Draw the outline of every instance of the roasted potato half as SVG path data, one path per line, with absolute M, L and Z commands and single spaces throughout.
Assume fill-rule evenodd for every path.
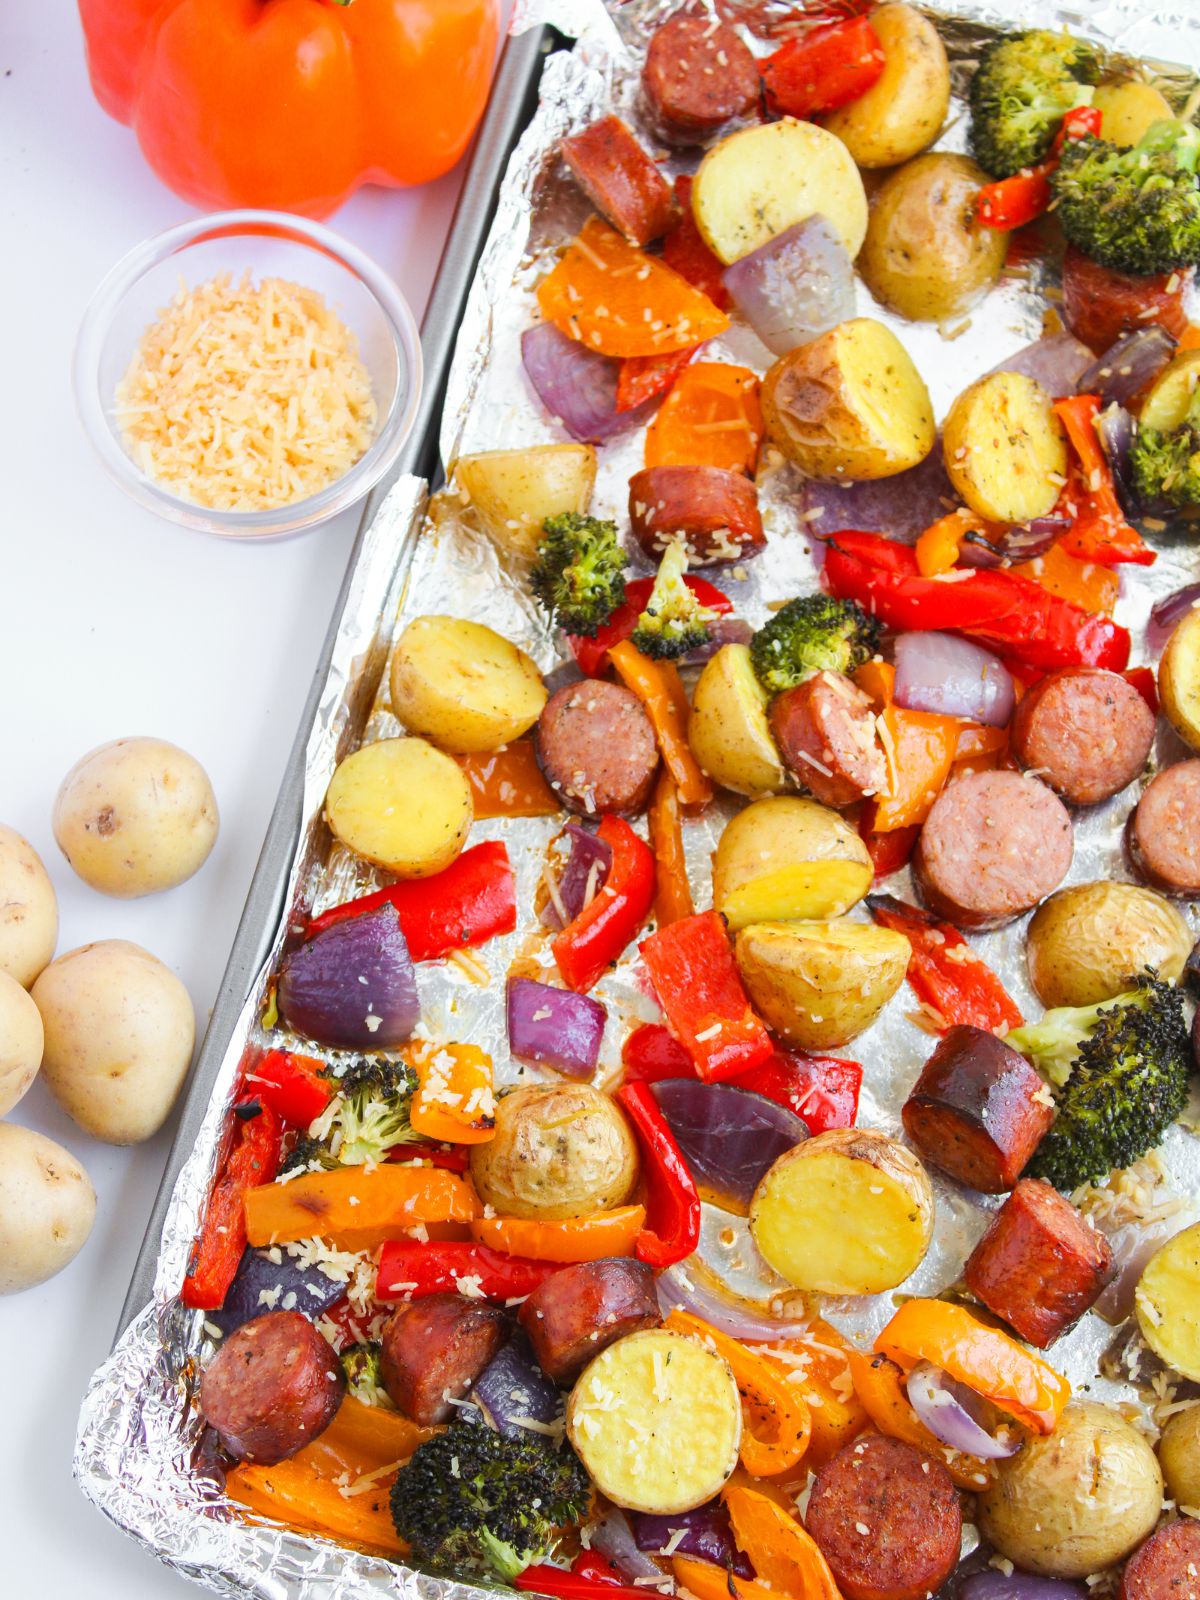
M 1058 890 L 1038 908 L 1028 927 L 1027 952 L 1030 980 L 1044 1007 L 1089 1006 L 1129 990 L 1134 977 L 1150 966 L 1172 983 L 1178 979 L 1195 940 L 1185 919 L 1175 906 L 1155 891 L 1125 882 L 1099 881 Z
M 780 796 L 756 801 L 735 816 L 724 829 L 713 858 L 714 905 L 734 932 L 750 923 L 824 919 L 841 915 L 863 897 L 872 882 L 871 858 L 858 834 L 838 813 L 806 797 Z
M 1171 431 L 1180 426 L 1186 417 L 1197 385 L 1200 381 L 1200 350 L 1192 350 L 1176 356 L 1163 371 L 1148 391 L 1140 412 L 1140 420 L 1144 425 L 1164 431 Z
M 337 766 L 325 797 L 325 817 L 332 832 L 352 853 L 403 878 L 429 877 L 445 869 L 461 852 L 473 819 L 473 802 L 469 782 L 455 759 L 418 737 L 378 740 L 351 754 Z
M 946 468 L 954 487 L 974 512 L 988 520 L 1011 524 L 1024 523 L 1049 513 L 1057 501 L 1066 476 L 1068 457 L 1065 434 L 1045 390 L 1033 380 L 1018 373 L 1002 372 L 981 378 L 956 398 L 944 423 L 943 444 Z
M 1137 1320 L 1144 1339 L 1168 1366 L 1190 1380 L 1200 1382 L 1200 1227 L 1199 1223 L 1181 1231 L 1159 1248 L 1147 1264 L 1138 1283 L 1134 1303 Z
M 1118 146 L 1129 147 L 1135 146 L 1154 122 L 1173 118 L 1175 114 L 1170 104 L 1159 90 L 1145 82 L 1130 80 L 1124 82 L 1096 87 L 1090 104 L 1102 113 L 1102 136 Z
M 695 687 L 688 729 L 689 744 L 702 769 L 720 786 L 751 797 L 775 794 L 787 787 L 787 778 L 767 718 L 767 698 L 753 670 L 748 646 L 734 643 L 723 646 L 706 664 Z
M 882 75 L 865 93 L 825 119 L 824 126 L 844 143 L 858 166 L 865 168 L 891 167 L 909 159 L 934 143 L 949 109 L 950 73 L 945 50 L 935 25 L 911 6 L 893 3 L 881 6 L 870 13 L 870 23 L 884 51 L 885 63 Z
M 1200 1401 L 1194 1401 L 1187 1410 L 1175 1413 L 1164 1426 L 1157 1451 L 1168 1494 L 1181 1506 L 1200 1507 Z
M 447 616 L 421 616 L 409 624 L 398 639 L 390 667 L 390 687 L 393 710 L 405 728 L 456 754 L 489 751 L 520 737 L 534 725 L 548 697 L 537 665 L 526 653 L 486 625 Z
M 589 507 L 597 470 L 596 452 L 592 445 L 563 443 L 538 445 L 520 449 L 491 451 L 460 457 L 455 470 L 456 481 L 466 493 L 490 536 L 502 550 L 528 559 L 534 555 L 546 518 L 569 512 L 586 513 Z
M 842 1046 L 870 1025 L 904 980 L 910 953 L 909 943 L 901 934 L 866 922 L 834 921 L 753 924 L 741 929 L 736 938 L 735 958 L 750 999 L 768 1026 L 790 1043 L 806 1050 L 821 1051 Z
M 1200 751 L 1200 611 L 1194 609 L 1188 611 L 1175 627 L 1162 654 L 1158 675 L 1159 698 L 1165 715 L 1181 738 L 1194 750 Z

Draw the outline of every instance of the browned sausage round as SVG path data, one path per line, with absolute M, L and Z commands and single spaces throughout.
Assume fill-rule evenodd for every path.
M 228 1336 L 200 1379 L 200 1409 L 233 1457 L 269 1466 L 291 1457 L 323 1432 L 338 1410 L 344 1391 L 344 1376 L 336 1354 L 311 1322 L 298 1311 L 277 1311 L 252 1319 Z
M 643 469 L 630 479 L 629 510 L 632 530 L 645 555 L 657 562 L 669 544 L 681 538 L 692 566 L 713 566 L 750 559 L 760 553 L 766 542 L 755 485 L 743 474 L 709 466 L 673 465 Z
M 1100 266 L 1074 247 L 1066 247 L 1062 273 L 1063 319 L 1072 333 L 1099 354 L 1109 348 L 1123 332 L 1156 323 L 1177 338 L 1181 336 L 1188 321 L 1183 299 L 1192 273 L 1178 270 L 1169 274 L 1146 276 L 1125 274 Z
M 1145 765 L 1153 742 L 1156 718 L 1136 688 L 1118 673 L 1096 668 L 1067 668 L 1050 674 L 1024 696 L 1011 722 L 1011 745 L 1016 760 L 1024 769 L 1031 769 L 1071 805 L 1091 805 L 1106 800 L 1131 783 Z
M 887 762 L 878 740 L 875 716 L 869 699 L 847 676 L 822 670 L 803 683 L 776 696 L 769 709 L 769 722 L 784 761 L 797 780 L 819 801 L 833 807 L 846 807 L 887 787 Z
M 656 1293 L 654 1272 L 649 1266 L 632 1258 L 609 1258 L 566 1267 L 540 1284 L 524 1302 L 518 1315 L 543 1370 L 557 1383 L 572 1382 L 592 1358 L 616 1340 L 661 1323 L 662 1317 Z
M 822 1551 L 846 1600 L 923 1600 L 937 1590 L 958 1563 L 963 1521 L 957 1492 L 943 1465 L 910 1445 L 878 1434 L 866 1434 L 841 1449 L 816 1475 L 805 1520 L 808 1530 Z
M 1170 1522 L 1159 1528 L 1128 1560 L 1123 1571 L 1118 1600 L 1200 1600 L 1200 1523 L 1190 1517 Z
M 568 809 L 590 817 L 608 813 L 633 814 L 645 808 L 658 770 L 658 753 L 653 728 L 639 701 L 626 687 L 600 680 L 590 679 L 559 688 L 543 708 L 536 730 L 537 757 L 550 784 Z
M 614 115 L 601 119 L 578 134 L 562 140 L 560 148 L 563 159 L 586 194 L 603 216 L 631 242 L 642 247 L 663 236 L 673 224 L 676 209 L 672 191 L 661 172 L 624 122 Z
M 1072 863 L 1073 833 L 1070 816 L 1057 796 L 1041 782 L 1016 773 L 998 770 L 973 773 L 955 781 L 937 798 L 923 827 L 914 857 L 914 876 L 924 900 L 939 917 L 971 930 L 999 927 L 1035 906 L 1061 883 Z
M 1081 1213 L 1047 1183 L 1034 1179 L 1020 1180 L 967 1260 L 963 1279 L 975 1297 L 1031 1344 L 1045 1349 L 1091 1307 L 1116 1273 L 1112 1250 L 1103 1232 L 1087 1225 Z
M 1131 863 L 1142 877 L 1165 893 L 1175 895 L 1200 895 L 1200 760 L 1192 759 L 1170 767 L 1157 774 L 1144 792 L 1129 819 L 1125 833 Z
M 905 1130 L 925 1159 L 968 1187 L 990 1194 L 1011 1189 L 1054 1119 L 1054 1102 L 1039 1073 L 1015 1050 L 987 1030 L 961 1025 L 949 1028 L 928 1059 L 901 1112 Z
M 382 1333 L 381 1366 L 384 1388 L 400 1410 L 415 1422 L 426 1427 L 447 1421 L 453 1412 L 452 1400 L 461 1399 L 498 1352 L 507 1335 L 503 1313 L 490 1305 L 452 1293 L 436 1293 L 402 1305 L 391 1315 Z
M 754 57 L 735 31 L 706 17 L 679 12 L 661 25 L 651 39 L 642 76 L 643 88 L 656 125 L 666 138 L 681 144 L 700 143 L 734 117 L 748 113 L 760 94 L 760 76 Z

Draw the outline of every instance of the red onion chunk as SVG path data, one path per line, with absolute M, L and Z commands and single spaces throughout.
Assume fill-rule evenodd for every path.
M 689 1263 L 669 1267 L 659 1274 L 656 1285 L 660 1306 L 665 1316 L 675 1309 L 685 1309 L 717 1329 L 745 1342 L 768 1344 L 812 1334 L 811 1324 L 805 1319 L 775 1317 L 751 1303 L 720 1292 L 705 1282 L 700 1270 Z
M 732 643 L 748 644 L 755 630 L 743 619 L 727 615 L 718 617 L 709 630 L 709 636 L 706 642 L 680 659 L 679 666 L 701 665 L 718 652 L 724 645 Z
M 809 482 L 803 488 L 803 508 L 807 530 L 818 538 L 848 529 L 883 533 L 902 542 L 911 542 L 960 502 L 946 472 L 940 438 L 928 456 L 915 467 L 883 479 L 851 483 Z
M 933 631 L 900 635 L 895 644 L 895 702 L 902 708 L 948 715 L 998 727 L 1007 725 L 1016 703 L 1013 679 L 1001 661 L 979 645 L 953 634 Z
M 1128 517 L 1141 516 L 1146 508 L 1141 507 L 1134 487 L 1130 458 L 1135 431 L 1134 417 L 1123 406 L 1114 401 L 1099 413 L 1095 421 L 1095 430 L 1109 465 L 1122 508 Z
M 982 533 L 971 530 L 966 533 L 960 546 L 957 565 L 964 567 L 991 569 L 1013 563 L 1027 561 L 1046 554 L 1052 546 L 1072 525 L 1068 518 L 1051 515 L 1033 520 L 1026 526 L 1012 527 L 990 539 Z
M 559 1416 L 562 1403 L 560 1392 L 539 1366 L 524 1333 L 518 1330 L 477 1379 L 471 1391 L 471 1398 L 485 1422 L 504 1437 L 513 1438 L 541 1430 L 528 1424 L 553 1425 Z
M 783 355 L 855 315 L 854 267 L 840 237 L 825 217 L 815 214 L 779 234 L 726 269 L 722 278 L 733 300 L 762 342 L 777 355 Z
M 1017 1570 L 1008 1575 L 996 1568 L 973 1573 L 962 1580 L 958 1588 L 958 1600 L 1086 1600 L 1091 1591 L 1083 1584 L 1067 1580 L 1034 1575 Z
M 1082 374 L 1077 383 L 1077 392 L 1081 394 L 1097 394 L 1105 405 L 1113 403 L 1124 406 L 1151 383 L 1171 360 L 1177 346 L 1175 338 L 1163 327 L 1153 324 L 1125 333 Z
M 639 1550 L 626 1515 L 615 1507 L 609 1507 L 602 1518 L 591 1527 L 591 1547 L 607 1558 L 630 1582 L 645 1580 L 656 1585 L 663 1581 L 664 1570 L 650 1555 Z
M 587 1079 L 595 1071 L 606 1020 L 606 1008 L 591 997 L 523 978 L 510 979 L 507 988 L 507 1027 L 511 1054 L 523 1060 L 547 1065 L 568 1076 Z
M 638 427 L 655 407 L 653 399 L 622 413 L 616 407 L 619 363 L 567 337 L 551 323 L 540 323 L 526 330 L 521 341 L 523 366 L 540 401 L 576 441 L 600 444 Z
M 1075 394 L 1080 379 L 1096 360 L 1092 350 L 1068 333 L 1063 332 L 1045 337 L 1018 350 L 992 368 L 988 375 L 999 372 L 1016 372 L 1035 380 L 1054 398 L 1061 398 Z
M 962 1386 L 953 1384 L 946 1374 L 929 1362 L 921 1362 L 910 1373 L 906 1384 L 908 1398 L 917 1416 L 940 1441 L 952 1448 L 985 1460 L 1006 1458 L 1015 1454 L 1020 1447 L 1020 1440 L 1015 1436 L 1003 1441 L 990 1435 L 971 1414 Z
M 807 1139 L 807 1126 L 793 1112 L 764 1096 L 728 1085 L 687 1079 L 667 1079 L 654 1084 L 651 1089 L 697 1183 L 708 1194 L 740 1211 L 746 1210 L 760 1179 L 780 1155 Z
M 744 1578 L 753 1578 L 754 1570 L 734 1542 L 727 1512 L 718 1500 L 690 1511 L 671 1515 L 634 1514 L 633 1533 L 639 1550 L 665 1554 L 669 1546 L 672 1554 L 691 1556 L 727 1569 Z
M 1157 602 L 1151 610 L 1149 624 L 1148 641 L 1155 650 L 1160 649 L 1177 625 L 1188 612 L 1200 605 L 1200 582 L 1188 585 Z
M 578 824 L 569 823 L 564 831 L 570 842 L 570 853 L 558 884 L 558 898 L 566 914 L 565 922 L 553 899 L 547 901 L 539 919 L 545 925 L 559 931 L 578 916 L 590 899 L 604 885 L 612 864 L 612 847 Z
M 243 1255 L 233 1282 L 220 1309 L 206 1312 L 206 1319 L 228 1335 L 246 1322 L 262 1315 L 268 1304 L 275 1308 L 300 1310 L 314 1319 L 345 1295 L 346 1283 L 334 1281 L 316 1267 L 301 1267 L 283 1248 L 279 1252 L 281 1260 L 275 1263 L 267 1251 L 247 1249 Z M 270 1297 L 268 1303 L 260 1299 L 264 1291 Z
M 389 903 L 369 912 L 329 925 L 284 958 L 278 983 L 277 1002 L 280 1017 L 292 1029 L 326 1045 L 338 1048 L 388 1050 L 408 1040 L 421 1015 L 415 972 L 396 908 Z

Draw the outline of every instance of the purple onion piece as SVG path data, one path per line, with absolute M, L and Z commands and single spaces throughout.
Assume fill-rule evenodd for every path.
M 612 847 L 579 824 L 568 823 L 564 831 L 570 842 L 570 851 L 558 885 L 558 897 L 566 913 L 565 922 L 560 915 L 553 899 L 548 900 L 539 918 L 543 924 L 558 931 L 580 914 L 588 901 L 589 883 L 594 894 L 604 885 L 612 864 Z
M 600 444 L 638 427 L 654 408 L 655 400 L 647 401 L 629 411 L 619 412 L 616 405 L 619 363 L 572 340 L 551 323 L 540 323 L 526 330 L 521 341 L 522 359 L 526 374 L 540 401 L 576 441 Z
M 1128 517 L 1141 516 L 1143 511 L 1134 488 L 1130 457 L 1135 431 L 1133 416 L 1121 405 L 1114 402 L 1097 415 L 1095 430 L 1109 465 L 1122 509 Z
M 760 1179 L 779 1156 L 808 1138 L 807 1127 L 796 1114 L 761 1095 L 725 1084 L 705 1083 L 689 1079 L 669 1079 L 654 1084 L 651 1089 L 697 1183 L 711 1195 L 729 1203 L 735 1210 L 746 1210 Z
M 682 666 L 702 665 L 727 644 L 733 643 L 748 644 L 755 630 L 744 619 L 726 614 L 719 616 L 711 626 L 706 643 L 682 657 L 678 664 Z
M 1017 1436 L 1003 1441 L 993 1437 L 976 1419 L 969 1408 L 970 1398 L 960 1385 L 953 1383 L 941 1369 L 928 1362 L 920 1362 L 908 1376 L 906 1388 L 908 1399 L 918 1417 L 933 1434 L 946 1445 L 981 1459 L 1004 1459 L 1015 1454 L 1022 1447 Z
M 280 1246 L 281 1261 L 272 1262 L 268 1252 L 248 1249 L 243 1254 L 237 1272 L 220 1309 L 208 1311 L 205 1318 L 227 1336 L 245 1323 L 272 1309 L 295 1309 L 315 1318 L 345 1295 L 346 1284 L 332 1279 L 315 1267 L 302 1267 Z M 260 1297 L 265 1291 L 269 1298 L 264 1302 Z
M 1061 398 L 1075 394 L 1080 379 L 1095 361 L 1094 352 L 1067 332 L 1046 336 L 1018 350 L 992 368 L 988 375 L 1000 372 L 1018 372 L 1036 381 L 1054 398 Z
M 1200 995 L 1200 940 L 1194 946 L 1185 963 L 1183 974 L 1183 981 L 1194 995 Z M 1194 1048 L 1200 1041 L 1200 1031 L 1194 1025 L 1193 1036 L 1193 1042 Z
M 973 1573 L 962 1581 L 958 1589 L 958 1600 L 1085 1600 L 1090 1592 L 1085 1584 L 1065 1580 L 1034 1575 L 1016 1570 L 1007 1576 L 997 1568 Z
M 855 315 L 854 268 L 843 241 L 825 217 L 815 214 L 778 235 L 727 268 L 722 277 L 731 297 L 762 342 L 777 355 L 783 355 Z
M 476 1380 L 470 1396 L 485 1422 L 505 1438 L 517 1438 L 540 1429 L 529 1424 L 553 1425 L 559 1417 L 563 1405 L 560 1391 L 541 1369 L 525 1335 L 518 1330 Z
M 712 1326 L 744 1342 L 766 1344 L 812 1335 L 811 1323 L 804 1319 L 775 1317 L 749 1302 L 719 1291 L 706 1283 L 700 1271 L 689 1262 L 668 1268 L 659 1274 L 656 1285 L 660 1306 L 665 1316 L 675 1309 L 687 1310 Z
M 690 1556 L 730 1569 L 739 1577 L 754 1578 L 753 1569 L 734 1541 L 727 1513 L 721 1503 L 714 1501 L 688 1512 L 671 1515 L 635 1514 L 632 1522 L 634 1538 L 641 1551 L 662 1554 L 668 1545 L 672 1545 L 672 1554 Z M 674 1542 L 681 1529 L 684 1536 Z
M 1062 517 L 1048 516 L 1036 519 L 1025 526 L 1011 528 L 991 539 L 972 529 L 965 534 L 959 551 L 958 566 L 989 569 L 1017 562 L 1027 561 L 1046 554 L 1059 537 L 1070 529 L 1070 520 Z
M 1096 393 L 1105 405 L 1113 403 L 1123 406 L 1151 383 L 1171 360 L 1177 346 L 1177 340 L 1162 326 L 1152 324 L 1128 332 L 1120 336 L 1079 378 L 1076 392 L 1080 394 Z
M 659 1584 L 665 1575 L 664 1570 L 650 1555 L 639 1550 L 626 1514 L 615 1507 L 609 1507 L 601 1519 L 591 1526 L 591 1547 L 605 1557 L 627 1578 L 634 1583 L 643 1580 L 653 1584 Z
M 895 702 L 905 709 L 948 715 L 997 727 L 1006 726 L 1015 706 L 1015 689 L 1011 675 L 998 658 L 975 643 L 952 634 L 934 631 L 902 634 L 895 643 Z
M 390 904 L 327 926 L 284 958 L 276 991 L 279 1015 L 291 1029 L 329 1046 L 350 1049 L 387 1050 L 406 1041 L 421 1017 L 415 970 L 395 907 Z
M 1191 610 L 1200 604 L 1200 581 L 1183 587 L 1156 603 L 1150 613 L 1148 639 L 1154 649 L 1160 649 L 1182 618 Z
M 607 1015 L 603 1005 L 591 997 L 523 978 L 514 978 L 507 983 L 507 1028 L 511 1053 L 520 1059 L 547 1065 L 568 1076 L 588 1079 L 596 1068 Z
M 818 539 L 846 529 L 884 533 L 902 542 L 913 542 L 921 533 L 960 503 L 948 476 L 939 437 L 929 455 L 915 467 L 884 479 L 849 483 L 808 482 L 803 488 L 803 509 L 807 531 Z

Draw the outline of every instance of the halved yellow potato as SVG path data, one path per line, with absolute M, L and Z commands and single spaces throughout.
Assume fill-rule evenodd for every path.
M 943 441 L 945 464 L 954 487 L 972 510 L 984 519 L 1006 523 L 1023 523 L 1049 513 L 1057 502 L 1066 477 L 1068 458 L 1066 437 L 1046 391 L 1033 380 L 1019 373 L 1001 372 L 980 379 L 958 396 L 945 419 Z
M 746 128 L 729 136 L 708 151 L 695 176 L 691 195 L 695 221 L 707 244 L 724 264 L 735 262 L 796 224 L 818 214 L 824 216 L 842 240 L 851 258 L 857 255 L 867 230 L 868 205 L 861 177 L 843 142 L 815 124 L 790 118 Z
M 859 167 L 876 168 L 893 166 L 918 154 L 936 140 L 949 109 L 950 73 L 945 49 L 935 24 L 908 4 L 890 3 L 871 11 L 870 23 L 885 53 L 884 72 L 865 93 L 825 118 L 825 127 L 843 141 Z
M 787 777 L 767 718 L 767 697 L 753 670 L 747 645 L 734 643 L 723 646 L 705 666 L 695 688 L 687 734 L 693 753 L 703 770 L 720 786 L 753 797 L 772 794 L 787 788 Z
M 570 1441 L 601 1493 L 619 1507 L 650 1514 L 690 1511 L 716 1496 L 737 1467 L 742 1428 L 741 1400 L 732 1371 L 724 1359 L 698 1340 L 662 1329 L 637 1332 L 610 1345 L 587 1366 L 569 1397 L 565 1421 Z
M 420 738 L 385 739 L 366 745 L 346 758 L 335 771 L 325 798 L 325 817 L 332 832 L 351 852 L 403 878 L 421 878 L 440 872 L 459 855 L 473 821 L 473 804 L 468 781 L 456 761 Z
M 597 470 L 596 452 L 592 445 L 561 443 L 485 452 L 460 457 L 455 470 L 456 481 L 465 489 L 486 529 L 501 548 L 521 556 L 533 556 L 547 518 L 568 512 L 587 513 Z
M 1170 104 L 1159 90 L 1145 82 L 1130 80 L 1125 82 L 1097 87 L 1092 94 L 1091 105 L 1102 112 L 1102 136 L 1118 146 L 1129 147 L 1135 146 L 1154 122 L 1173 118 L 1175 114 Z
M 907 1148 L 881 1133 L 866 1128 L 828 1131 L 781 1154 L 760 1182 L 750 1206 L 750 1231 L 757 1247 L 770 1266 L 800 1290 L 834 1294 L 871 1294 L 897 1287 L 915 1270 L 927 1251 L 932 1234 L 934 1203 L 932 1186 L 923 1166 Z
M 524 652 L 485 624 L 444 616 L 421 616 L 408 625 L 397 642 L 390 669 L 391 708 L 408 731 L 421 735 L 447 750 L 459 753 L 490 751 L 523 735 L 537 720 L 548 696 L 536 663 Z
M 1161 1246 L 1150 1259 L 1139 1280 L 1134 1302 L 1136 1316 L 1142 1335 L 1147 1343 L 1166 1364 L 1186 1378 L 1200 1383 L 1200 1222 L 1185 1229 Z
M 1193 750 L 1200 750 L 1200 611 L 1190 609 L 1174 628 L 1161 657 L 1158 675 L 1158 689 L 1163 711 L 1178 734 Z
M 1142 425 L 1165 431 L 1173 431 L 1186 420 L 1200 377 L 1200 350 L 1192 350 L 1177 356 L 1163 371 L 1150 389 L 1141 408 L 1140 421 Z
M 842 1046 L 869 1026 L 904 980 L 911 951 L 905 936 L 869 922 L 831 921 L 751 924 L 736 934 L 735 959 L 753 1006 L 772 1030 L 802 1049 L 819 1051 Z
M 823 919 L 841 915 L 864 896 L 874 876 L 869 854 L 855 830 L 839 814 L 813 800 L 801 797 L 779 796 L 755 801 L 732 819 L 724 829 L 713 858 L 714 906 L 734 932 L 751 923 Z

